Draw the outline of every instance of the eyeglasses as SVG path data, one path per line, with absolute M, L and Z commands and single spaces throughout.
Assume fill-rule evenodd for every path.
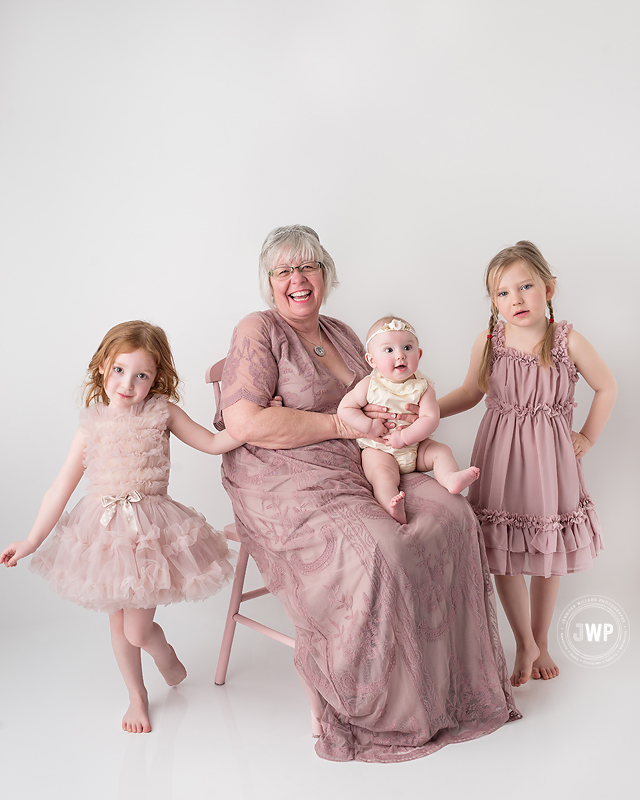
M 268 275 L 278 281 L 284 280 L 292 276 L 295 270 L 299 271 L 300 275 L 305 276 L 315 274 L 324 268 L 321 262 L 314 261 L 312 262 L 306 262 L 296 267 L 288 266 L 279 266 L 269 271 Z

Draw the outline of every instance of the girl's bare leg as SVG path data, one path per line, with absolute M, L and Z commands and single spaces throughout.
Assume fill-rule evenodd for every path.
M 416 466 L 417 471 L 426 472 L 433 470 L 435 479 L 452 494 L 459 494 L 479 477 L 481 471 L 476 467 L 472 466 L 465 470 L 460 470 L 450 448 L 444 444 L 428 439 L 420 443 L 418 450 L 418 458 Z
M 162 628 L 153 621 L 156 609 L 125 609 L 124 614 L 124 633 L 127 639 L 131 644 L 148 652 L 154 660 L 160 672 L 169 686 L 176 686 L 186 678 L 186 669 L 178 659 L 174 650 L 167 642 Z
M 532 632 L 541 655 L 533 662 L 532 678 L 548 680 L 559 676 L 559 669 L 550 656 L 548 650 L 548 633 L 552 619 L 559 587 L 560 576 L 553 576 L 546 578 L 539 576 L 532 576 L 530 587 Z
M 151 731 L 149 712 L 148 696 L 143 680 L 140 648 L 133 645 L 129 642 L 124 634 L 124 612 L 120 610 L 110 615 L 111 640 L 114 653 L 119 668 L 129 693 L 130 705 L 122 720 L 122 727 L 124 731 L 138 733 Z
M 515 638 L 516 644 L 516 654 L 514 670 L 510 680 L 514 687 L 520 686 L 528 681 L 532 674 L 533 662 L 541 655 L 533 635 L 529 613 L 529 600 L 526 583 L 523 575 L 507 576 L 495 575 L 495 582 L 498 593 Z
M 398 465 L 394 457 L 389 453 L 369 447 L 362 450 L 362 465 L 367 480 L 371 483 L 376 500 L 395 520 L 402 524 L 406 524 L 407 520 L 404 505 L 404 492 L 399 491 L 400 474 Z

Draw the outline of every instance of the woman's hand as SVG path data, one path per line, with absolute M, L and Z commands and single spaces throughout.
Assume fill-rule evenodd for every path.
M 6 567 L 15 567 L 18 561 L 28 555 L 32 554 L 36 548 L 27 540 L 11 543 L 0 555 L 0 564 L 4 563 Z
M 572 431 L 571 436 L 574 452 L 577 458 L 582 458 L 591 449 L 592 445 L 589 441 L 583 434 Z
M 391 412 L 385 407 L 373 404 L 368 404 L 362 408 L 363 413 L 373 419 L 383 419 L 387 430 L 393 430 L 397 425 L 396 419 L 411 424 L 418 419 L 419 405 L 409 403 L 404 406 L 408 413 L 404 414 L 398 414 Z

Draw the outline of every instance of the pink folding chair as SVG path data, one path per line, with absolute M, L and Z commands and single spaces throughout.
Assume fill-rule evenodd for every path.
M 215 677 L 216 686 L 225 683 L 234 636 L 237 624 L 241 624 L 253 630 L 292 648 L 296 647 L 294 639 L 239 612 L 242 604 L 255 598 L 269 594 L 269 590 L 265 586 L 244 592 L 244 583 L 248 563 L 249 553 L 237 534 L 236 524 L 232 523 L 224 527 L 224 532 L 228 540 L 236 542 L 240 545 L 225 627 L 221 644 Z M 205 373 L 205 381 L 212 384 L 217 409 L 220 401 L 220 385 L 225 359 L 222 359 L 211 366 Z M 303 681 L 303 685 L 311 706 L 312 734 L 315 738 L 321 735 L 321 728 L 319 720 L 319 709 L 314 712 L 315 699 L 310 696 L 307 688 Z

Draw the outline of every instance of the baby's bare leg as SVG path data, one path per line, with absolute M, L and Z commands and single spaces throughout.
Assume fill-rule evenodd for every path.
M 517 687 L 527 682 L 531 676 L 534 661 L 541 655 L 533 635 L 529 613 L 529 601 L 526 583 L 523 575 L 506 576 L 502 575 L 495 575 L 495 582 L 498 593 L 516 641 L 516 655 L 514 669 L 511 678 L 511 685 Z
M 418 449 L 416 470 L 422 472 L 433 471 L 435 479 L 452 494 L 459 494 L 479 477 L 480 471 L 477 467 L 472 466 L 465 470 L 460 470 L 449 447 L 430 438 L 420 443 Z
M 400 474 L 398 465 L 394 457 L 389 453 L 369 447 L 362 450 L 362 464 L 367 480 L 371 483 L 376 500 L 393 518 L 401 524 L 405 524 L 407 520 L 404 505 L 404 492 L 399 491 Z
M 124 635 L 124 612 L 120 610 L 110 615 L 111 640 L 114 654 L 129 694 L 130 705 L 122 720 L 122 727 L 124 731 L 138 733 L 151 731 L 148 697 L 143 678 L 140 654 L 140 648 L 131 644 Z
M 559 586 L 559 576 L 553 576 L 546 578 L 539 576 L 532 576 L 530 587 L 532 632 L 541 655 L 534 661 L 532 678 L 548 680 L 559 676 L 559 669 L 548 652 L 548 632 L 552 619 Z
M 153 621 L 155 613 L 155 608 L 151 609 L 127 609 L 124 613 L 124 633 L 130 643 L 148 652 L 153 658 L 160 672 L 169 686 L 176 686 L 186 678 L 186 669 L 178 659 L 172 646 L 168 644 L 161 627 Z

